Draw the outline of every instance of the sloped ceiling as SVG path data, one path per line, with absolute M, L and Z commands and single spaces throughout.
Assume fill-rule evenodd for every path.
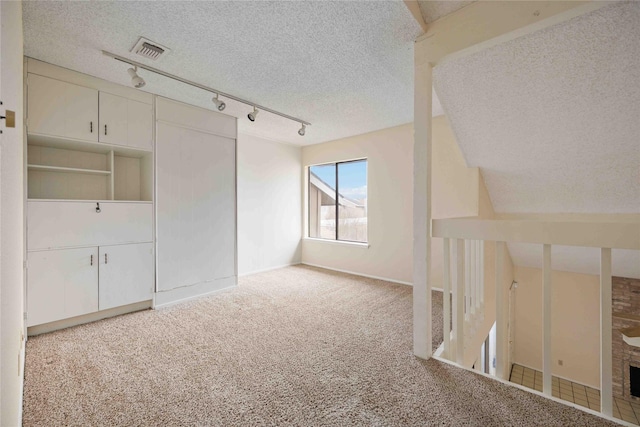
M 438 1 L 418 0 L 418 2 L 423 19 L 428 24 L 456 11 L 472 3 L 477 0 L 457 1 L 458 0 Z
M 468 165 L 480 167 L 496 211 L 507 213 L 640 213 L 640 2 L 613 3 L 594 12 L 473 54 L 443 62 L 434 71 L 434 84 Z
M 239 131 L 278 141 L 301 145 L 323 142 L 407 123 L 413 121 L 413 42 L 422 31 L 401 0 L 381 2 L 317 2 L 311 1 L 201 2 L 187 1 L 155 2 L 117 1 L 89 2 L 27 1 L 23 3 L 25 52 L 28 56 L 128 86 L 127 66 L 101 54 L 103 49 L 126 57 L 135 58 L 129 51 L 141 35 L 170 48 L 171 52 L 156 63 L 138 57 L 134 59 L 165 71 L 311 122 L 304 139 L 296 134 L 300 124 L 263 112 L 253 124 L 245 118 L 252 108 L 229 100 L 225 113 L 239 117 Z M 140 75 L 148 82 L 144 90 L 212 109 L 211 94 L 141 71 Z M 434 104 L 434 115 L 441 114 L 439 106 Z
M 434 85 L 449 119 L 468 166 L 480 168 L 496 212 L 506 213 L 640 213 L 640 2 L 613 3 L 596 11 L 485 50 L 442 62 L 434 71 Z M 597 249 L 553 246 L 553 269 L 599 275 L 599 253 Z M 613 275 L 640 278 L 640 251 L 613 250 Z M 540 268 L 542 264 L 541 245 L 508 244 L 514 264 Z

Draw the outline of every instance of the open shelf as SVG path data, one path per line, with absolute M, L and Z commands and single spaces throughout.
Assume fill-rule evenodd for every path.
M 75 173 L 93 175 L 110 175 L 111 171 L 88 169 L 65 167 L 32 164 L 28 164 L 28 170 L 43 171 L 51 172 L 68 173 Z

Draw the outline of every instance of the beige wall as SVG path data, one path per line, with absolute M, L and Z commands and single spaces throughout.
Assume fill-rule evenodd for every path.
M 301 218 L 300 214 L 301 196 L 300 172 L 301 166 L 301 148 L 287 145 L 239 133 L 238 138 L 237 168 L 238 204 L 238 274 L 243 275 L 301 262 Z
M 307 186 L 306 166 L 323 163 L 363 158 L 368 160 L 368 247 L 304 239 L 302 250 L 302 262 L 342 270 L 409 283 L 412 279 L 412 176 L 413 126 L 409 124 L 326 143 L 303 147 L 302 154 L 304 193 L 304 223 L 303 236 L 308 236 L 306 196 Z
M 303 242 L 303 262 L 409 283 L 412 283 L 412 244 L 413 126 L 409 124 L 366 134 L 303 148 L 303 166 L 366 157 L 368 161 L 368 197 L 369 249 L 359 247 L 307 240 Z M 480 177 L 478 168 L 467 168 L 445 115 L 433 119 L 433 218 L 473 216 L 478 215 L 478 188 Z M 432 283 L 437 289 L 442 287 L 442 239 L 433 239 Z M 306 221 L 303 236 L 308 236 Z M 307 217 L 307 207 L 305 202 L 305 222 Z M 305 169 L 303 178 L 305 183 L 307 178 Z
M 23 73 L 22 4 L 18 2 L 4 2 L 0 3 L 1 27 L 1 46 L 2 58 L 0 66 L 0 92 L 2 96 L 3 105 L 0 111 L 11 110 L 16 112 L 16 127 L 11 129 L 4 126 L 4 120 L 0 127 L 3 131 L 0 141 L 1 194 L 0 199 L 0 384 L 0 426 L 20 426 L 22 394 L 23 333 L 24 329 L 23 314 L 24 310 L 23 269 L 23 199 L 24 195 L 23 178 Z
M 599 327 L 599 276 L 557 271 L 552 272 L 552 306 L 551 311 L 552 333 L 552 374 L 594 387 L 599 389 L 599 342 L 600 338 Z M 540 370 L 542 369 L 542 269 L 516 266 L 514 275 L 518 285 L 515 295 L 515 315 L 514 362 Z M 564 361 L 562 366 L 558 365 L 558 360 Z

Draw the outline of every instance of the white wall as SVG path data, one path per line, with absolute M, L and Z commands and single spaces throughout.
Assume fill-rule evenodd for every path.
M 238 137 L 238 203 L 238 268 L 239 276 L 301 262 L 301 215 L 300 211 L 302 186 L 300 173 L 301 167 L 301 148 L 287 145 L 240 133 Z
M 16 128 L 6 129 L 3 121 L 0 127 L 4 132 L 0 137 L 0 192 L 0 380 L 0 426 L 20 426 L 21 413 L 23 346 L 23 266 L 23 140 L 23 51 L 22 28 L 22 2 L 10 2 L 2 1 L 0 5 L 1 25 L 0 98 L 4 104 L 0 108 L 2 114 L 6 109 L 16 111 Z

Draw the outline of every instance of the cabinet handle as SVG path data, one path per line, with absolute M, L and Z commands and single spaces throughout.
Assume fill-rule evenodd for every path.
M 96 213 L 101 213 L 101 210 L 99 202 L 96 203 L 97 205 L 95 209 Z
M 93 263 L 93 255 L 91 255 L 90 258 L 90 264 L 92 267 Z
M 90 125 L 90 131 L 92 134 L 93 130 L 93 123 L 91 120 Z
M 104 134 L 106 137 L 107 133 L 107 126 L 105 123 L 104 129 L 105 127 Z
M 108 264 L 108 256 L 105 252 L 105 264 Z

